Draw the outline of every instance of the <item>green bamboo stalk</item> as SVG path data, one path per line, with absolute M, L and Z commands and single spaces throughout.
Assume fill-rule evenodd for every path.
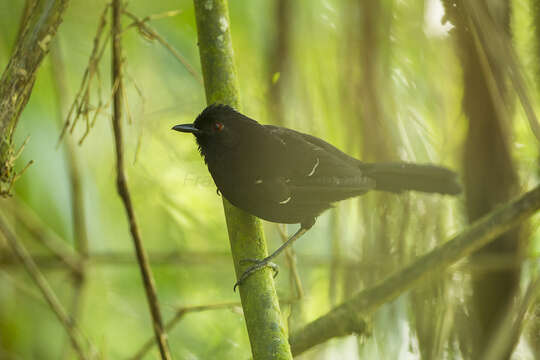
M 208 104 L 219 103 L 227 104 L 239 109 L 239 89 L 233 55 L 227 0 L 194 0 L 200 56 L 207 102 Z M 286 332 L 282 319 L 271 270 L 264 269 L 250 276 L 240 287 L 240 293 L 243 310 L 254 359 L 292 359 Z M 231 205 L 227 200 L 223 198 L 223 203 L 232 253 L 237 279 L 248 266 L 239 262 L 243 259 L 254 258 L 263 258 L 267 256 L 266 244 L 260 220 Z

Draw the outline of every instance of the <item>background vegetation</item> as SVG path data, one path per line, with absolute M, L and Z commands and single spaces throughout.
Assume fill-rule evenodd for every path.
M 284 255 L 279 260 L 281 272 L 276 282 L 283 315 L 291 333 L 351 297 L 354 292 L 371 287 L 459 232 L 474 220 L 534 186 L 538 181 L 538 144 L 529 110 L 539 109 L 539 1 L 497 0 L 488 3 L 452 1 L 230 0 L 230 25 L 244 113 L 264 123 L 283 125 L 321 137 L 365 161 L 400 160 L 443 164 L 461 173 L 466 193 L 456 198 L 412 193 L 399 195 L 371 194 L 339 204 L 319 218 L 314 228 L 295 244 L 296 263 Z M 19 241 L 28 249 L 64 307 L 75 318 L 85 350 L 100 358 L 132 358 L 154 334 L 123 206 L 116 192 L 116 169 L 110 103 L 111 96 L 109 16 L 100 38 L 96 36 L 107 1 L 71 1 L 37 75 L 30 99 L 17 124 L 13 139 L 16 149 L 29 138 L 14 166 L 17 171 L 34 162 L 14 184 L 11 198 L 1 199 L 0 211 Z M 180 322 L 168 330 L 170 350 L 174 359 L 248 359 L 251 354 L 238 294 L 231 292 L 235 281 L 221 201 L 192 140 L 169 130 L 175 124 L 191 122 L 205 106 L 193 5 L 190 0 L 130 1 L 123 16 L 125 126 L 124 131 L 125 167 L 143 243 L 150 259 L 164 322 L 176 317 Z M 446 271 L 433 273 L 417 287 L 369 315 L 362 335 L 336 338 L 297 357 L 303 359 L 457 359 L 507 357 L 518 359 L 540 358 L 540 303 L 538 299 L 539 218 L 534 219 Z M 2 236 L 0 240 L 0 359 L 77 358 L 62 327 Z M 0 0 L 0 69 L 5 69 L 15 48 L 27 4 L 22 0 Z M 83 105 L 79 121 L 58 140 L 86 69 L 93 75 L 87 109 Z M 264 224 L 270 250 L 282 243 L 278 225 Z M 106 45 L 99 65 L 89 65 L 96 39 Z M 131 13 L 141 18 L 162 13 L 137 27 Z M 155 345 L 144 358 L 160 358 Z M 284 228 L 290 235 L 297 226 Z M 512 341 L 495 341 L 499 335 Z

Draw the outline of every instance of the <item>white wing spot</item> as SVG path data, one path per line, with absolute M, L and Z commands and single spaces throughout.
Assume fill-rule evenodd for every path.
M 317 157 L 316 162 L 310 173 L 307 175 L 308 177 L 312 176 L 315 172 L 320 162 L 319 157 L 318 159 Z
M 262 184 L 263 182 L 263 180 L 261 179 L 257 179 L 255 182 L 255 184 Z
M 292 197 L 290 195 L 288 198 L 283 201 L 279 202 L 281 204 L 286 204 L 290 201 Z

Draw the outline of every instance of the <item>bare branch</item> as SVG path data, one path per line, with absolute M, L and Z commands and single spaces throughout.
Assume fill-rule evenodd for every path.
M 294 286 L 296 291 L 296 295 L 299 300 L 304 297 L 304 292 L 302 284 L 299 273 L 297 267 L 296 255 L 293 248 L 289 246 L 285 252 L 287 264 L 290 270 L 290 278 L 291 282 Z M 277 227 L 283 244 L 288 240 L 288 236 L 285 231 L 284 228 L 278 225 Z
M 226 303 L 221 303 L 205 305 L 182 307 L 178 309 L 172 319 L 168 321 L 165 326 L 165 330 L 169 332 L 174 328 L 183 317 L 189 313 L 197 312 L 201 312 L 210 310 L 229 309 L 242 306 L 240 302 L 228 302 Z M 131 359 L 135 360 L 142 359 L 155 343 L 153 339 L 148 339 L 135 355 Z
M 405 292 L 427 276 L 444 270 L 457 261 L 469 255 L 502 234 L 523 222 L 540 208 L 540 186 L 485 216 L 468 227 L 451 240 L 441 245 L 418 259 L 401 271 L 391 276 L 379 284 L 358 293 L 349 300 L 307 325 L 302 329 L 291 335 L 290 340 L 291 348 L 294 355 L 298 355 L 316 345 L 335 337 L 343 336 L 353 333 L 363 333 L 366 327 L 364 317 L 370 314 L 383 304 L 389 302 Z
M 189 63 L 183 56 L 154 29 L 147 24 L 147 21 L 151 20 L 155 18 L 161 18 L 157 16 L 153 18 L 151 17 L 147 17 L 143 19 L 140 18 L 125 9 L 123 13 L 135 21 L 127 27 L 131 27 L 136 26 L 143 35 L 147 38 L 151 40 L 156 40 L 166 48 L 176 59 L 180 61 L 189 73 L 191 73 L 200 84 L 203 85 L 203 80 L 201 76 Z M 173 14 L 174 15 L 178 14 L 175 11 Z M 171 16 L 169 12 L 169 16 Z
M 148 302 L 152 318 L 154 331 L 162 359 L 167 360 L 171 360 L 165 331 L 158 302 L 155 285 L 147 255 L 143 246 L 133 207 L 125 174 L 123 144 L 122 121 L 122 113 L 124 105 L 123 100 L 123 70 L 121 34 L 121 21 L 122 5 L 120 0 L 114 0 L 112 4 L 112 23 L 111 27 L 112 47 L 112 84 L 117 84 L 117 88 L 114 92 L 113 111 L 113 115 L 112 119 L 114 132 L 116 154 L 117 188 L 118 193 L 123 202 L 128 220 L 130 230 L 134 244 Z
M 83 349 L 84 338 L 79 330 L 67 313 L 55 294 L 53 290 L 33 260 L 24 246 L 16 239 L 14 234 L 10 230 L 2 217 L 0 217 L 0 232 L 7 241 L 12 250 L 17 257 L 23 264 L 27 271 L 42 293 L 50 307 L 55 314 L 67 333 L 74 349 L 77 353 L 80 359 L 89 359 Z
M 10 214 L 14 216 L 16 221 L 22 225 L 32 236 L 36 240 L 40 243 L 56 257 L 65 266 L 73 272 L 77 274 L 80 274 L 79 258 L 72 250 L 63 239 L 49 229 L 33 211 L 20 200 L 4 201 L 4 209 L 8 210 Z
M 110 38 L 110 33 L 105 32 L 107 23 L 107 18 L 110 8 L 110 4 L 106 4 L 101 14 L 96 33 L 94 37 L 92 50 L 89 59 L 88 64 L 81 81 L 81 84 L 73 102 L 69 109 L 58 140 L 58 145 L 67 131 L 73 132 L 75 126 L 81 116 L 87 117 L 87 126 L 84 134 L 80 141 L 82 142 L 94 124 L 101 111 L 108 106 L 103 106 L 101 96 L 101 80 L 99 76 L 99 63 L 104 53 L 107 44 Z M 94 109 L 90 103 L 90 96 L 91 86 L 95 76 L 98 86 L 97 85 L 98 98 L 98 104 Z M 88 117 L 90 111 L 95 111 L 91 122 Z

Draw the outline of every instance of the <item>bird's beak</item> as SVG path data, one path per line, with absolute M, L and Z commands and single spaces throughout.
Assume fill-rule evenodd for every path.
M 172 130 L 175 130 L 180 132 L 197 134 L 198 133 L 201 131 L 192 124 L 180 124 L 182 125 L 177 125 L 172 128 Z

